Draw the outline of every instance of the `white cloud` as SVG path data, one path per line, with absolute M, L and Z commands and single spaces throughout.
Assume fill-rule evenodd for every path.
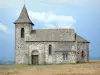
M 0 24 L 0 30 L 6 32 L 7 33 L 8 32 L 8 28 L 4 25 L 1 23 Z
M 36 20 L 42 23 L 47 27 L 50 28 L 68 28 L 72 27 L 70 28 L 75 27 L 72 25 L 76 22 L 75 21 L 72 16 L 59 15 L 53 14 L 55 13 L 47 12 L 48 13 L 44 12 L 35 12 L 29 11 L 29 13 L 30 17 L 34 20 Z

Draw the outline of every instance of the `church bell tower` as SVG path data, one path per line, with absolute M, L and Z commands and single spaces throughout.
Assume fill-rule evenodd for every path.
M 28 51 L 28 49 L 26 45 L 25 38 L 26 36 L 30 35 L 30 34 L 32 30 L 32 26 L 34 25 L 30 19 L 28 15 L 27 9 L 26 9 L 25 5 L 24 5 L 19 17 L 14 23 L 15 25 L 15 61 L 18 65 L 19 64 L 23 63 L 21 64 L 26 63 L 26 64 L 29 62 L 25 61 L 29 59 L 27 58 L 25 53 L 29 52 Z

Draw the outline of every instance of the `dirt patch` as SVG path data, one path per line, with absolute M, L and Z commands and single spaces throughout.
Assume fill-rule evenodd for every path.
M 8 72 L 0 72 L 0 75 L 20 75 L 20 73 L 16 71 L 12 72 L 10 71 Z

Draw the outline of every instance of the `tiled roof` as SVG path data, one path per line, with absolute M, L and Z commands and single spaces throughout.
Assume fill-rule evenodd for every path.
M 88 42 L 88 43 L 90 42 L 80 36 L 76 34 L 76 41 L 81 42 Z
M 29 37 L 28 35 L 27 41 L 75 41 L 75 33 L 74 29 L 71 29 L 67 28 L 65 29 L 41 29 L 33 30 L 30 35 Z
M 42 29 L 32 30 L 31 34 L 29 34 L 31 35 L 26 38 L 26 41 L 48 41 L 46 42 L 51 41 L 72 41 L 85 42 L 89 42 L 75 33 L 75 32 L 75 30 L 71 28 L 67 28 L 63 29 L 59 28 L 61 29 Z M 75 38 L 75 34 L 76 34 L 76 36 Z
M 29 23 L 33 25 L 34 25 L 30 19 L 28 15 L 27 8 L 26 10 L 25 4 L 22 10 L 18 19 L 14 22 L 15 24 L 20 23 Z

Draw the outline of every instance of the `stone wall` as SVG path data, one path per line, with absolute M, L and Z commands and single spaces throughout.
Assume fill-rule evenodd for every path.
M 27 42 L 27 43 L 29 46 L 29 55 L 28 53 L 29 57 L 29 64 L 31 64 L 31 55 L 32 51 L 36 50 L 37 51 L 39 52 L 39 64 L 51 64 L 55 61 L 54 54 L 55 47 L 54 42 Z M 52 55 L 48 55 L 48 48 L 51 43 L 52 47 Z
M 17 40 L 16 45 L 16 63 L 18 64 L 23 63 L 27 64 L 31 64 L 31 55 L 32 51 L 37 50 L 39 53 L 39 64 L 52 64 L 67 63 L 75 63 L 76 59 L 75 61 L 76 55 L 75 56 L 76 47 L 75 42 L 25 42 L 25 39 L 24 38 L 20 38 L 20 29 L 22 28 L 21 26 L 19 27 L 20 26 L 16 27 L 16 32 L 17 30 L 16 37 L 16 42 Z M 63 52 L 58 52 L 60 51 L 64 51 L 68 52 L 68 60 L 64 61 L 63 62 L 62 53 L 65 53 Z M 48 48 L 51 43 L 52 47 L 52 55 L 48 55 Z M 28 34 L 27 35 L 28 37 Z
M 25 37 L 27 36 L 30 34 L 32 27 L 30 24 L 16 24 L 15 27 L 15 48 L 16 52 L 15 50 L 16 57 L 15 58 L 15 62 L 18 64 L 24 63 L 27 64 L 28 62 L 27 54 L 29 49 L 27 48 L 29 48 L 25 41 Z M 25 34 L 25 36 L 24 38 L 21 38 L 21 28 L 24 28 Z
M 89 43 L 85 43 L 79 42 L 77 45 L 77 60 L 80 62 L 88 62 L 89 58 Z M 82 58 L 82 51 L 84 51 L 84 58 Z
M 77 56 L 76 58 L 77 54 L 76 56 L 76 50 L 77 52 L 76 47 L 77 47 L 76 42 L 60 42 L 56 44 L 56 54 L 55 52 L 56 56 L 56 59 L 55 57 L 56 61 L 57 64 L 62 63 L 76 63 L 77 59 L 76 61 Z M 68 59 L 67 60 L 63 60 L 63 53 L 67 53 L 68 55 Z
M 28 53 L 29 57 L 27 58 L 29 58 L 28 62 L 29 60 L 29 64 L 31 64 L 31 55 L 32 51 L 37 50 L 39 53 L 39 64 L 52 64 L 67 63 L 75 63 L 76 61 L 76 53 L 75 55 L 76 50 L 74 49 L 73 51 L 73 46 L 75 46 L 75 42 L 27 42 L 27 43 L 29 46 L 29 55 Z M 64 61 L 63 62 L 63 58 L 62 53 L 65 53 L 65 52 L 69 52 L 68 53 L 68 60 Z M 65 49 L 63 47 L 63 49 L 59 46 L 57 45 L 62 45 L 62 44 L 67 46 L 67 45 L 71 46 L 69 51 L 67 51 L 66 47 Z M 53 54 L 49 55 L 48 51 L 49 53 L 49 45 L 52 45 L 52 53 Z M 65 50 L 66 51 L 64 52 L 61 52 L 57 51 L 58 47 L 61 51 Z
M 64 52 L 56 52 L 56 59 L 55 57 L 56 61 L 55 63 L 57 64 L 66 63 L 76 63 L 77 59 L 76 61 L 76 53 L 77 52 L 73 51 L 66 52 L 68 51 Z M 63 60 L 63 53 L 68 53 L 68 59 L 67 60 Z
M 67 63 L 76 63 L 77 60 L 81 62 L 82 61 L 83 61 L 87 62 L 89 58 L 88 43 L 84 43 L 70 42 L 60 42 L 56 41 L 56 42 L 45 41 L 45 42 L 42 41 L 38 42 L 40 41 L 34 42 L 27 42 L 25 41 L 29 39 L 26 37 L 30 37 L 32 28 L 33 27 L 29 24 L 16 24 L 15 27 L 15 33 L 16 45 L 15 43 L 16 47 L 15 45 L 16 49 L 15 47 L 16 51 L 15 50 L 16 54 L 16 60 L 15 60 L 17 64 L 21 64 L 22 63 L 27 64 L 31 64 L 31 55 L 32 51 L 37 50 L 39 53 L 39 64 L 52 64 Z M 67 54 L 68 52 L 68 60 L 64 61 L 63 58 L 62 54 L 66 52 Z M 21 38 L 21 28 L 24 28 L 25 32 L 25 37 L 23 38 Z M 49 45 L 52 45 L 52 54 L 50 55 L 49 56 L 48 51 Z M 82 59 L 81 56 L 82 49 L 85 53 L 85 57 L 86 58 Z M 72 34 L 68 34 L 72 36 L 72 40 L 73 39 L 74 33 L 71 35 Z M 31 37 L 34 38 L 36 37 Z M 46 37 L 45 35 L 44 37 Z

